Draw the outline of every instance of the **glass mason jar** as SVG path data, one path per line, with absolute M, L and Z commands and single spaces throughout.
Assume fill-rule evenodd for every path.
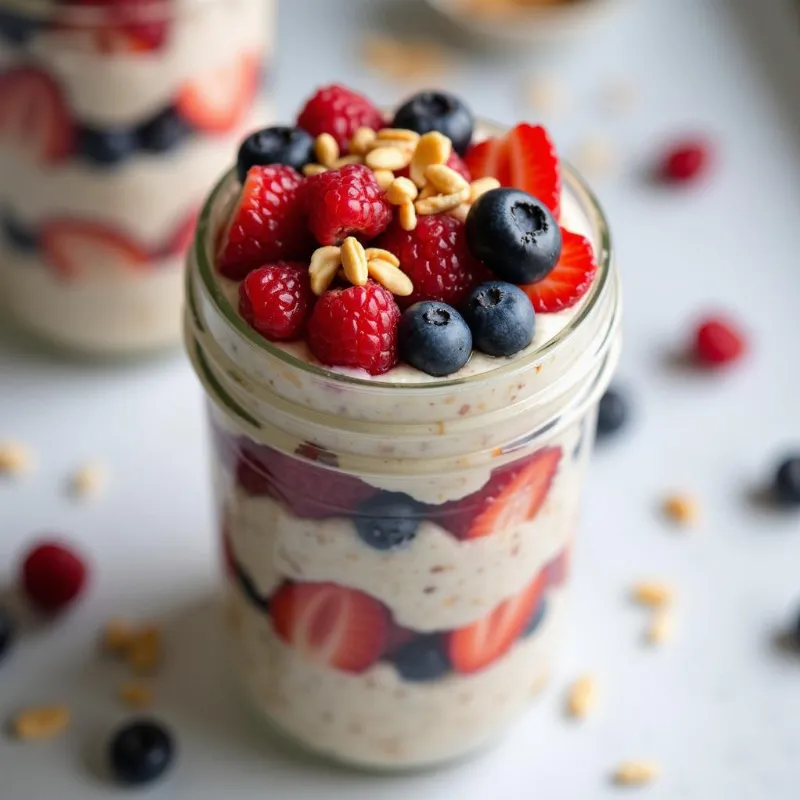
M 619 351 L 620 293 L 606 222 L 596 201 L 575 173 L 566 169 L 562 218 L 592 241 L 600 266 L 590 294 L 558 333 L 532 351 L 478 374 L 406 384 L 325 370 L 261 338 L 235 313 L 235 293 L 214 275 L 213 246 L 239 186 L 231 174 L 219 184 L 202 212 L 187 271 L 186 337 L 189 353 L 207 394 L 212 432 L 212 462 L 226 572 L 226 603 L 233 665 L 247 696 L 260 713 L 288 737 L 325 756 L 367 768 L 412 768 L 458 758 L 492 741 L 526 707 L 548 678 L 565 620 L 570 547 L 578 519 L 584 471 L 592 450 L 597 402 L 609 382 Z
M 131 4 L 53 0 L 0 0 L 0 285 L 11 314 L 29 330 L 58 345 L 94 354 L 127 354 L 176 346 L 180 341 L 185 255 L 203 199 L 246 132 L 263 122 L 268 110 L 259 102 L 262 75 L 272 47 L 274 0 L 146 0 Z

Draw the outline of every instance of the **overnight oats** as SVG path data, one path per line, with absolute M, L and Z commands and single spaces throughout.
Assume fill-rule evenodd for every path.
M 620 292 L 602 212 L 580 179 L 559 161 L 545 129 L 523 123 L 508 131 L 478 129 L 464 103 L 449 95 L 424 92 L 387 117 L 361 96 L 334 85 L 318 91 L 298 116 L 297 127 L 260 130 L 241 145 L 237 167 L 219 184 L 204 208 L 189 261 L 186 322 L 187 347 L 209 398 L 214 478 L 226 572 L 226 606 L 233 665 L 249 700 L 278 730 L 312 750 L 355 765 L 382 768 L 416 767 L 458 758 L 492 741 L 528 704 L 548 679 L 566 617 L 568 571 L 586 465 L 592 448 L 597 404 L 615 366 L 619 347 Z
M 0 0 L 0 286 L 13 316 L 29 330 L 58 345 L 91 353 L 124 354 L 175 346 L 180 340 L 185 256 L 203 200 L 241 138 L 266 121 L 259 93 L 272 39 L 273 0 Z

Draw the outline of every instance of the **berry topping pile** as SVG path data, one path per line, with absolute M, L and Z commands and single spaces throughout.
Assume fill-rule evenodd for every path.
M 261 336 L 274 342 L 304 341 L 311 356 L 324 365 L 383 375 L 402 362 L 437 378 L 461 371 L 476 350 L 492 358 L 508 358 L 528 348 L 534 340 L 536 314 L 562 311 L 576 305 L 590 288 L 598 267 L 590 242 L 560 225 L 561 165 L 546 129 L 522 123 L 503 136 L 474 142 L 474 116 L 461 99 L 443 92 L 420 92 L 402 104 L 388 121 L 368 99 L 337 84 L 320 89 L 304 106 L 294 126 L 271 127 L 251 134 L 241 145 L 236 166 L 241 189 L 219 241 L 216 266 L 223 277 L 240 282 L 240 314 Z

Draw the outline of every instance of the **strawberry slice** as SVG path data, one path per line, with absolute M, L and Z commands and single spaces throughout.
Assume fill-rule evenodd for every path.
M 228 64 L 185 84 L 179 92 L 177 103 L 178 113 L 186 120 L 198 128 L 211 133 L 226 133 L 242 122 L 250 107 L 257 91 L 260 66 L 260 60 L 251 53 L 240 56 L 235 62 Z
M 591 244 L 587 239 L 562 228 L 562 252 L 556 267 L 543 279 L 535 283 L 521 286 L 530 299 L 535 311 L 544 313 L 561 311 L 574 305 L 585 295 L 591 285 L 597 269 L 597 264 Z
M 534 611 L 537 607 L 547 586 L 546 574 L 543 570 L 523 591 L 500 604 L 487 616 L 469 626 L 454 631 L 447 636 L 447 650 L 453 667 L 458 673 L 467 674 L 477 672 L 485 668 L 509 651 L 517 639 L 523 634 Z
M 143 248 L 115 229 L 93 222 L 68 219 L 54 219 L 44 224 L 42 231 L 42 243 L 45 262 L 62 278 L 71 280 L 89 276 L 106 277 L 115 274 L 140 272 L 148 267 L 151 261 L 149 253 Z
M 0 76 L 0 143 L 26 151 L 37 162 L 56 163 L 65 159 L 73 149 L 75 135 L 68 109 L 59 87 L 48 74 L 39 69 L 30 67 L 20 67 L 11 70 Z
M 280 588 L 269 602 L 275 631 L 282 640 L 298 649 L 308 658 L 330 667 L 352 673 L 363 672 L 378 661 L 386 648 L 389 625 L 388 613 L 380 602 L 362 592 L 330 583 L 289 583 Z
M 555 147 L 545 128 L 521 122 L 501 138 L 493 138 L 472 146 L 466 155 L 466 162 L 473 178 L 496 177 L 503 186 L 520 189 L 536 197 L 550 208 L 555 217 L 559 218 L 561 185 L 559 162 Z
M 545 500 L 561 459 L 561 447 L 544 448 L 522 464 L 514 464 L 507 468 L 496 470 L 487 484 L 479 491 L 463 499 L 442 505 L 435 516 L 435 520 L 463 540 L 476 539 L 515 527 L 531 520 L 535 517 Z

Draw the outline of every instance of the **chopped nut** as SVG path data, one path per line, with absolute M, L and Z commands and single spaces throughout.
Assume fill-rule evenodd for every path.
M 306 177 L 310 177 L 316 175 L 321 174 L 328 171 L 328 168 L 321 164 L 313 163 L 305 164 L 302 169 L 303 173 Z
M 16 737 L 22 740 L 44 740 L 53 738 L 63 732 L 69 724 L 71 717 L 68 707 L 61 705 L 54 706 L 29 708 L 19 713 L 11 722 L 11 729 Z
M 400 205 L 408 201 L 414 201 L 417 197 L 419 192 L 415 184 L 408 178 L 398 176 L 387 190 L 387 200 L 394 205 Z
M 452 217 L 463 223 L 466 222 L 471 206 L 469 203 L 463 203 L 446 213 Z
M 412 231 L 416 229 L 417 225 L 417 218 L 415 206 L 410 200 L 400 206 L 398 216 L 401 228 L 406 231 Z
M 643 785 L 652 782 L 658 776 L 658 767 L 653 762 L 637 761 L 624 762 L 618 766 L 613 776 L 614 782 L 620 785 L 633 786 Z
M 425 170 L 425 176 L 427 180 L 439 193 L 447 195 L 453 194 L 470 188 L 469 184 L 461 174 L 445 164 L 431 164 Z
M 348 165 L 363 164 L 363 157 L 356 155 L 348 155 L 338 158 L 332 165 L 332 169 L 339 169 Z
M 665 643 L 672 639 L 674 632 L 674 616 L 668 608 L 663 608 L 655 610 L 645 633 L 645 639 L 650 644 L 656 645 Z
M 473 203 L 481 196 L 487 192 L 501 187 L 500 181 L 493 177 L 485 177 L 473 181 L 470 185 L 470 192 L 469 203 Z
M 672 521 L 681 526 L 689 526 L 695 524 L 699 518 L 699 507 L 695 499 L 686 495 L 671 495 L 664 500 L 663 507 L 664 514 Z
M 431 215 L 450 211 L 467 201 L 469 194 L 469 187 L 454 193 L 445 195 L 438 195 L 420 200 L 415 203 L 415 208 L 418 215 Z
M 19 443 L 9 442 L 0 444 L 0 475 L 5 475 L 11 477 L 16 477 L 21 475 L 30 471 L 33 461 L 30 450 L 25 446 Z
M 376 132 L 372 129 L 368 127 L 359 127 L 356 131 L 349 143 L 349 154 L 364 156 L 372 143 L 376 138 Z
M 413 284 L 409 278 L 397 267 L 391 263 L 380 258 L 370 259 L 368 266 L 369 277 L 370 276 L 393 294 L 399 296 L 410 296 L 413 292 Z
M 420 134 L 415 131 L 407 129 L 391 128 L 385 128 L 377 131 L 377 138 L 380 140 L 402 141 L 415 144 L 420 140 Z
M 336 140 L 330 133 L 322 133 L 315 139 L 315 154 L 319 163 L 330 168 L 340 156 L 340 149 Z
M 363 245 L 353 236 L 345 238 L 341 248 L 341 262 L 348 280 L 353 286 L 361 286 L 365 285 L 368 279 L 368 262 Z
M 439 193 L 433 185 L 427 183 L 420 191 L 417 199 L 426 199 L 435 196 Z
M 591 676 L 584 676 L 576 680 L 570 688 L 567 699 L 567 712 L 570 716 L 578 718 L 585 718 L 593 708 L 596 701 L 596 684 L 594 680 Z
M 128 648 L 127 656 L 129 664 L 137 673 L 152 673 L 160 664 L 162 655 L 161 640 L 161 633 L 156 627 L 147 627 L 136 632 Z
M 108 653 L 116 655 L 125 655 L 128 651 L 135 637 L 135 632 L 131 625 L 126 621 L 122 620 L 111 620 L 106 625 L 103 632 L 102 641 L 103 650 Z
M 315 250 L 310 260 L 309 272 L 312 291 L 318 296 L 322 295 L 328 288 L 333 281 L 341 264 L 341 248 L 334 246 L 327 246 Z
M 664 607 L 673 601 L 673 592 L 670 586 L 663 582 L 655 580 L 646 580 L 637 582 L 633 587 L 632 592 L 633 600 L 639 604 L 654 608 Z
M 386 190 L 391 186 L 395 178 L 394 173 L 390 170 L 379 169 L 374 171 L 374 175 L 377 182 L 381 189 Z
M 412 157 L 412 151 L 393 147 L 382 146 L 367 153 L 365 160 L 366 165 L 374 170 L 389 170 L 394 171 L 402 169 L 410 164 Z
M 379 259 L 386 261 L 396 267 L 400 267 L 400 262 L 396 255 L 387 250 L 381 248 L 371 247 L 366 249 L 366 255 L 368 260 Z
M 410 141 L 403 139 L 377 139 L 368 146 L 368 152 L 382 148 L 389 148 L 398 149 L 404 152 L 413 153 L 416 145 L 415 141 Z
M 70 487 L 72 494 L 78 497 L 85 497 L 96 494 L 102 489 L 106 482 L 106 473 L 103 467 L 99 465 L 86 465 L 77 471 L 72 477 L 70 483 Z
M 153 702 L 153 694 L 151 688 L 143 684 L 131 681 L 123 684 L 119 690 L 119 698 L 122 703 L 129 708 L 134 709 L 142 709 L 150 707 Z
M 427 182 L 424 171 L 430 166 L 436 164 L 446 164 L 452 152 L 452 141 L 438 131 L 432 131 L 421 136 L 413 155 L 410 168 L 410 176 L 413 182 L 420 188 L 424 187 Z

